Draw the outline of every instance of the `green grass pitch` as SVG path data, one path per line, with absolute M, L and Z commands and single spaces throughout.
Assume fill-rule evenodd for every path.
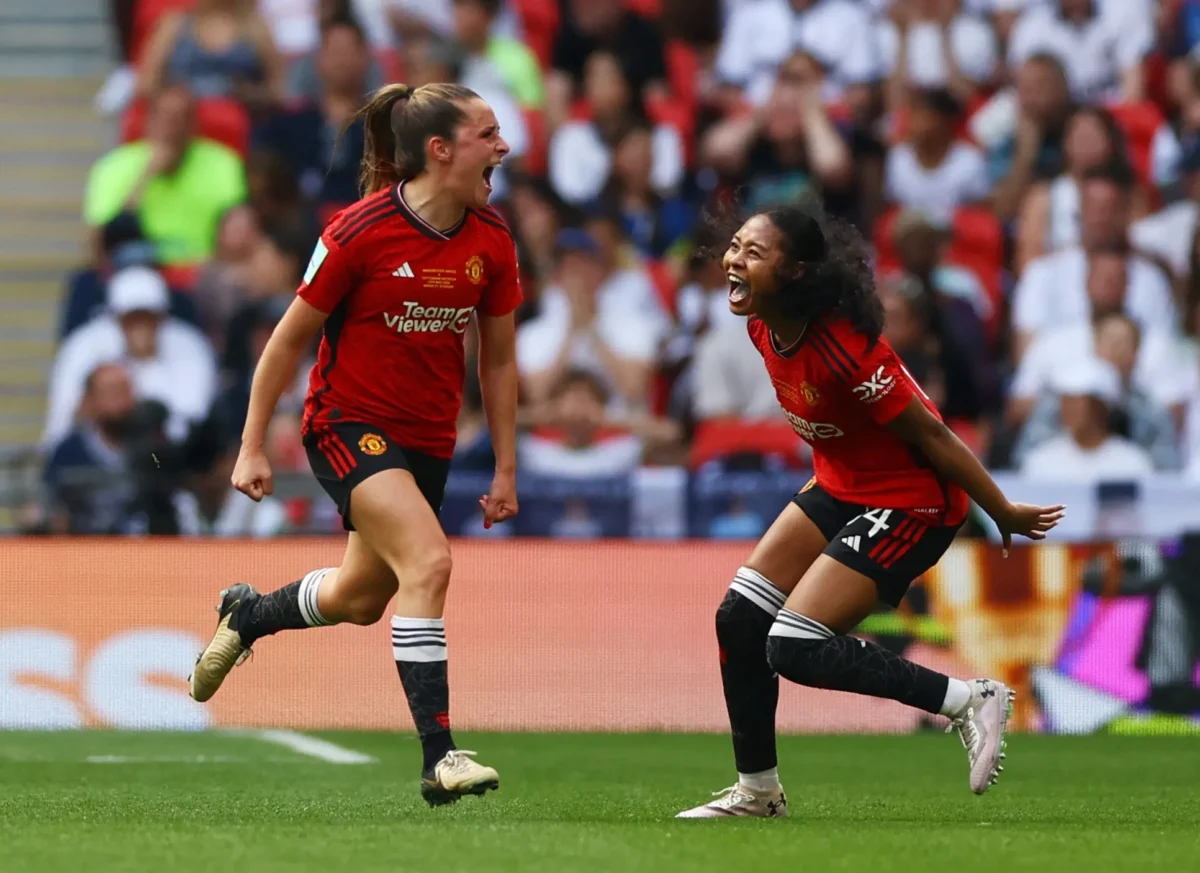
M 431 811 L 416 794 L 417 742 L 409 735 L 345 733 L 319 735 L 343 747 L 375 756 L 375 763 L 339 766 L 253 738 L 216 733 L 184 734 L 87 732 L 81 733 L 0 733 L 0 869 L 6 873 L 209 873 L 471 871 L 672 873 L 705 870 L 1018 872 L 1200 870 L 1200 746 L 1194 738 L 1013 737 L 1005 775 L 991 794 L 977 799 L 967 789 L 965 758 L 956 738 L 930 734 L 900 737 L 795 737 L 781 741 L 781 765 L 792 813 L 788 821 L 677 822 L 671 815 L 732 781 L 728 740 L 720 736 L 464 734 L 458 740 L 502 772 L 501 791 Z

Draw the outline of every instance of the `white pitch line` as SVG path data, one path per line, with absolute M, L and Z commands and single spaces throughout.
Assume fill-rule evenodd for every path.
M 129 756 L 107 755 L 93 755 L 86 758 L 87 762 L 94 764 L 132 764 L 155 763 L 244 763 L 247 759 L 231 756 L 210 756 L 206 755 L 188 756 Z
M 363 753 L 343 747 L 328 741 L 289 730 L 257 730 L 248 732 L 248 735 L 267 742 L 282 746 L 300 754 L 316 758 L 330 763 L 341 764 L 364 764 L 375 763 L 376 759 Z

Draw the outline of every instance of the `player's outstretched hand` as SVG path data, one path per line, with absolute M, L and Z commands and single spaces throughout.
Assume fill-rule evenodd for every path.
M 1010 503 L 1001 518 L 994 519 L 1001 531 L 1004 556 L 1007 556 L 1014 534 L 1026 537 L 1033 540 L 1041 540 L 1046 538 L 1047 532 L 1054 528 L 1065 515 L 1065 505 L 1059 505 L 1044 507 L 1030 504 Z
M 518 510 L 515 477 L 512 473 L 502 473 L 496 472 L 489 494 L 481 496 L 479 504 L 484 513 L 484 528 L 488 529 L 494 524 L 508 520 L 517 514 Z
M 270 465 L 264 452 L 260 449 L 242 448 L 239 453 L 231 479 L 232 486 L 255 501 L 261 501 L 264 495 L 273 494 L 273 479 Z

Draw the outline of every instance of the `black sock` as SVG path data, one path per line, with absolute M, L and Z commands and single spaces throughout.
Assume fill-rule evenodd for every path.
M 299 629 L 330 624 L 317 609 L 317 595 L 321 582 L 331 568 L 324 568 L 309 573 L 302 579 L 255 599 L 245 610 L 238 610 L 236 629 L 247 647 L 258 639 L 288 629 Z
M 778 695 L 778 678 L 767 662 L 765 642 L 776 613 L 784 601 L 784 595 L 759 573 L 742 567 L 717 611 L 716 626 L 720 651 L 722 683 L 731 729 L 736 768 L 739 773 L 757 773 L 777 766 L 775 718 Z
M 948 687 L 948 677 L 910 661 L 872 642 L 844 635 L 836 635 L 825 625 L 786 609 L 781 609 L 768 637 L 766 650 L 768 662 L 782 676 L 796 683 L 812 687 L 850 692 L 893 700 L 936 714 L 940 712 Z
M 393 652 L 415 726 L 422 744 L 424 757 L 423 772 L 430 773 L 438 762 L 455 746 L 450 729 L 447 654 L 443 619 L 405 618 L 396 616 L 392 620 Z

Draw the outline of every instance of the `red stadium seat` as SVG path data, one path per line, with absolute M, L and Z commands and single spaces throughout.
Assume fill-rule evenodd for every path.
M 900 264 L 894 245 L 893 237 L 895 223 L 900 211 L 894 207 L 886 210 L 878 218 L 875 223 L 872 235 L 872 241 L 876 250 L 876 263 L 877 271 L 882 274 L 899 268 Z
M 1164 116 L 1158 107 L 1152 102 L 1118 103 L 1107 107 L 1125 134 L 1129 159 L 1141 182 L 1150 188 L 1154 188 L 1152 161 L 1152 148 L 1154 139 L 1159 129 L 1165 122 Z
M 983 436 L 977 425 L 969 419 L 952 419 L 946 423 L 951 430 L 977 456 L 982 455 L 984 446 Z
M 399 51 L 390 48 L 375 51 L 375 56 L 382 70 L 386 83 L 405 82 L 404 65 Z
M 699 59 L 694 49 L 683 40 L 674 39 L 667 41 L 665 48 L 665 60 L 669 84 L 672 91 L 687 108 L 689 113 L 693 112 L 697 102 L 700 67 Z
M 732 455 L 744 453 L 781 456 L 790 460 L 798 467 L 803 466 L 802 455 L 805 445 L 786 421 L 769 421 L 753 422 L 725 419 L 716 419 L 699 423 L 695 431 L 689 455 L 689 466 L 695 469 L 708 462 Z
M 692 133 L 694 128 L 695 116 L 691 108 L 673 95 L 669 97 L 652 99 L 646 103 L 647 114 L 651 123 L 668 125 L 675 128 L 684 144 L 685 160 L 690 164 L 693 156 L 694 146 Z
M 131 40 L 131 62 L 135 65 L 139 64 L 147 43 L 159 20 L 167 13 L 178 11 L 189 11 L 195 4 L 196 0 L 138 0 L 134 15 Z
M 551 65 L 554 44 L 560 23 L 560 12 L 557 0 L 515 0 L 514 5 L 521 23 L 524 41 L 534 53 L 545 70 Z
M 989 337 L 994 339 L 1001 325 L 1000 320 L 1004 307 L 1004 296 L 1002 283 L 1005 253 L 1003 229 L 995 215 L 985 208 L 965 207 L 956 210 L 953 221 L 951 244 L 946 256 L 947 263 L 970 270 L 979 279 L 992 305 L 992 318 L 985 324 Z M 880 216 L 875 225 L 873 236 L 876 252 L 877 273 L 881 276 L 899 270 L 901 265 L 893 243 L 894 226 L 900 210 L 893 207 Z
M 1171 95 L 1168 81 L 1169 71 L 1169 61 L 1164 51 L 1160 48 L 1152 52 L 1143 63 L 1143 68 L 1145 72 L 1145 88 L 1148 99 L 1159 107 L 1160 111 L 1166 116 L 1172 115 L 1176 108 L 1176 102 Z
M 676 302 L 677 286 L 676 279 L 670 267 L 666 262 L 659 260 L 650 260 L 645 263 L 645 267 L 655 287 L 658 299 L 665 312 L 674 317 L 676 313 Z
M 946 257 L 950 263 L 970 269 L 978 276 L 992 302 L 994 310 L 998 312 L 1003 304 L 1002 274 L 1005 253 L 1003 228 L 994 213 L 985 208 L 971 207 L 957 210 L 954 217 L 952 245 Z
M 250 119 L 241 104 L 235 101 L 221 98 L 206 98 L 197 101 L 196 108 L 197 115 L 196 120 L 198 135 L 221 143 L 233 149 L 243 156 L 247 155 L 250 147 L 251 129 Z M 123 142 L 130 142 L 141 138 L 144 130 L 146 111 L 145 101 L 139 100 L 130 106 L 122 121 L 121 138 Z
M 199 274 L 199 267 L 195 265 L 169 265 L 163 267 L 161 272 L 169 287 L 177 291 L 191 292 L 194 288 Z
M 662 12 L 662 4 L 661 0 L 625 0 L 625 7 L 629 10 L 642 17 L 656 22 L 661 16 Z
M 528 173 L 535 176 L 542 176 L 546 171 L 547 167 L 549 138 L 544 115 L 540 110 L 527 108 L 520 110 L 529 136 L 529 147 L 523 157 L 524 164 Z

